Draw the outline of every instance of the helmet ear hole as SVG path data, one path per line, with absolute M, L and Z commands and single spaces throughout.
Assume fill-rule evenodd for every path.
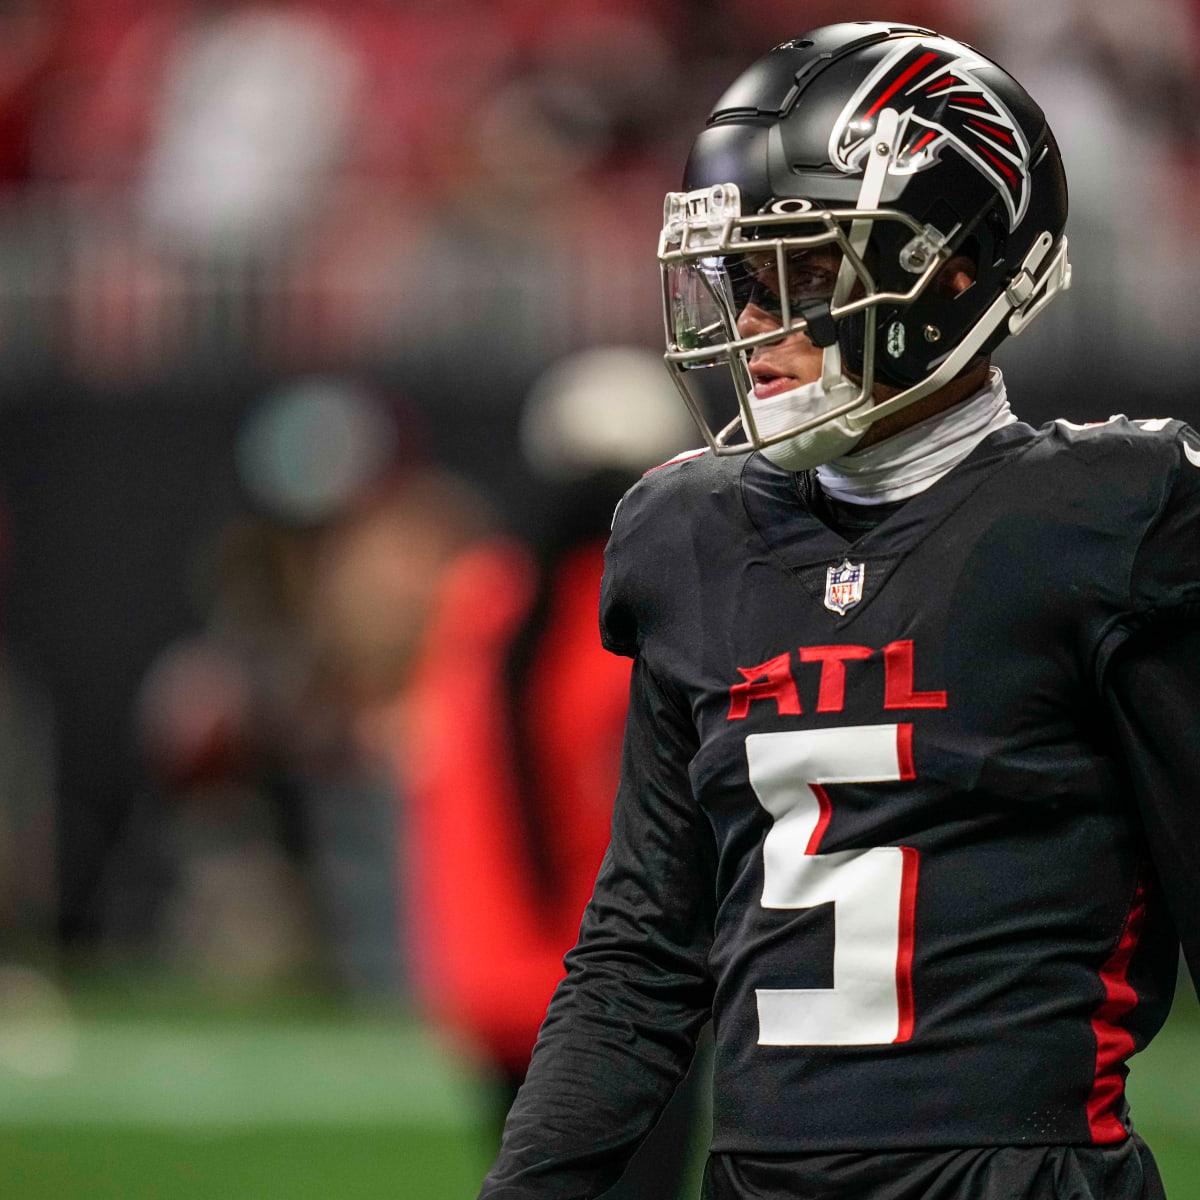
M 955 299 L 970 289 L 975 283 L 978 275 L 976 258 L 968 253 L 954 255 L 939 271 L 933 283 L 934 289 L 938 295 L 951 300 Z

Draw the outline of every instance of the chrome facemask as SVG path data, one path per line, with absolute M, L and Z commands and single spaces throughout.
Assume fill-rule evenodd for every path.
M 812 456 L 850 449 L 867 427 L 875 380 L 875 308 L 881 304 L 911 303 L 948 258 L 945 236 L 923 228 L 905 214 L 877 207 L 890 162 L 896 113 L 886 109 L 880 116 L 875 149 L 868 160 L 857 204 L 854 209 L 828 209 L 803 199 L 779 200 L 764 214 L 743 214 L 740 190 L 731 182 L 692 192 L 667 194 L 658 252 L 662 280 L 668 368 L 709 445 L 720 455 L 779 447 L 779 464 L 801 470 Z M 775 344 L 802 333 L 823 353 L 821 379 L 794 391 L 796 403 L 787 403 L 787 394 L 765 401 L 755 398 L 748 360 L 758 347 Z M 898 221 L 910 228 L 905 265 L 915 276 L 912 288 L 903 294 L 881 292 L 864 257 L 875 221 Z M 778 282 L 772 312 L 779 327 L 743 336 L 736 325 L 746 303 L 758 301 L 749 282 L 751 261 Z M 831 251 L 840 263 L 832 288 L 809 293 L 791 286 L 791 263 L 796 253 L 823 249 Z M 738 406 L 737 415 L 713 429 L 697 373 L 716 367 L 729 370 Z M 839 334 L 843 322 L 857 314 L 862 324 L 862 362 L 856 379 L 844 374 Z M 832 439 L 813 435 L 821 426 L 831 426 Z

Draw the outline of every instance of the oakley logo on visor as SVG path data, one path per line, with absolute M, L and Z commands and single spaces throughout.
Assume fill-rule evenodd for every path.
M 890 106 L 900 113 L 898 144 L 890 169 L 892 174 L 911 174 L 935 165 L 945 144 L 952 144 L 997 188 L 1006 205 L 1010 229 L 1018 226 L 1028 206 L 1030 151 L 1024 134 L 1000 99 L 973 74 L 993 64 L 932 42 L 904 42 L 883 60 L 860 87 L 835 122 L 830 141 L 830 160 L 846 173 L 858 173 L 873 144 L 872 137 L 879 112 Z

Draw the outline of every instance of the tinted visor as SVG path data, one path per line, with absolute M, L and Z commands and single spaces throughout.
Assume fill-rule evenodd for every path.
M 781 256 L 772 250 L 725 256 L 725 266 L 738 315 L 752 304 L 779 321 L 783 318 L 782 296 L 786 294 L 791 308 L 796 311 L 813 301 L 832 300 L 842 256 L 835 248 L 823 247 L 814 249 L 801 248 L 784 251 Z M 780 256 L 783 261 L 781 273 Z
M 666 275 L 669 315 L 668 328 L 673 350 L 689 351 L 720 348 L 737 339 L 737 320 L 751 305 L 782 324 L 784 314 L 783 295 L 787 296 L 793 323 L 815 304 L 828 303 L 834 295 L 842 254 L 833 246 L 780 249 L 772 248 L 683 260 L 669 265 Z

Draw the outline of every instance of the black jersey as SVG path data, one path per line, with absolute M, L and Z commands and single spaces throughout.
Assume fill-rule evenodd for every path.
M 1200 442 L 1178 422 L 1113 420 L 1097 427 L 1012 425 L 991 435 L 954 471 L 851 542 L 817 518 L 797 478 L 756 455 L 733 459 L 702 454 L 653 471 L 621 502 L 609 547 L 600 618 L 605 645 L 636 660 L 611 845 L 484 1196 L 597 1196 L 653 1120 L 686 1065 L 694 1036 L 710 1012 L 715 1025 L 714 1152 L 753 1155 L 1000 1145 L 1113 1144 L 1129 1136 L 1124 1061 L 1155 1034 L 1169 1010 L 1181 934 L 1194 970 L 1200 965 L 1200 892 L 1194 860 L 1200 825 L 1190 786 L 1200 762 L 1187 722 L 1196 707 L 1200 661 Z

